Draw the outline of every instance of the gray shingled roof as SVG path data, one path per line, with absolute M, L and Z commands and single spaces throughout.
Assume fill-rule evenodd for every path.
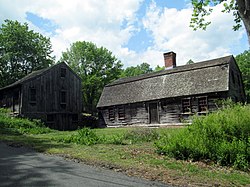
M 229 87 L 228 88 L 229 75 L 228 68 L 223 68 L 228 65 L 230 61 L 233 56 L 227 56 L 221 58 L 205 61 L 188 65 L 180 66 L 169 70 L 165 70 L 158 72 L 147 74 L 142 75 L 134 77 L 119 79 L 108 85 L 104 89 L 98 103 L 97 107 L 102 107 L 123 104 L 147 101 L 165 98 L 184 96 L 208 93 L 224 91 L 228 91 Z

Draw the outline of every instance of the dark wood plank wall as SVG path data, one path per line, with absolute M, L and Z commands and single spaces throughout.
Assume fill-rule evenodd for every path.
M 47 114 L 53 114 L 54 122 L 49 122 L 52 128 L 56 128 L 61 130 L 70 129 L 70 125 L 73 123 L 71 115 L 78 115 L 78 119 L 82 108 L 81 82 L 76 76 L 74 75 L 66 65 L 60 64 L 51 69 L 45 73 L 41 76 L 34 79 L 23 84 L 22 89 L 23 96 L 22 101 L 22 114 L 29 117 L 34 118 L 39 118 L 46 122 L 47 122 Z M 29 97 L 30 93 L 29 94 L 31 88 L 36 89 L 36 102 L 31 102 Z M 61 93 L 62 91 L 66 93 L 66 102 L 62 104 L 61 101 Z M 61 68 L 66 68 L 66 77 L 61 77 Z
M 244 88 L 242 80 L 241 74 L 238 67 L 237 66 L 234 60 L 231 60 L 229 66 L 230 66 L 229 71 L 229 95 L 228 95 L 233 101 L 238 102 L 245 102 L 245 97 Z
M 125 109 L 125 119 L 119 120 L 118 117 L 118 106 L 114 106 L 115 115 L 115 119 L 109 121 L 109 109 L 105 108 L 100 111 L 104 119 L 105 124 L 109 126 L 125 125 L 148 124 L 150 123 L 149 108 L 149 103 L 157 103 L 158 107 L 159 124 L 176 124 L 182 122 L 190 122 L 190 117 L 194 115 L 204 115 L 207 113 L 198 113 L 198 97 L 207 97 L 207 101 L 208 107 L 209 112 L 212 112 L 218 109 L 217 101 L 228 96 L 227 92 L 222 92 L 220 93 L 212 93 L 205 95 L 200 95 L 188 97 L 178 98 L 164 99 L 155 101 L 136 103 L 124 105 Z M 190 97 L 192 109 L 191 113 L 183 113 L 182 108 L 182 99 Z

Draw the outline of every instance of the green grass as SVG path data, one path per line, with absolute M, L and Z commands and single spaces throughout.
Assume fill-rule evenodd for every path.
M 195 118 L 191 126 L 188 127 L 175 134 L 170 134 L 169 136 L 165 136 L 156 142 L 157 152 L 179 159 L 198 161 L 209 160 L 220 165 L 234 167 L 234 168 L 246 171 L 250 171 L 250 105 L 245 105 L 235 104 L 204 117 Z
M 105 137 L 102 141 L 94 144 L 83 144 L 76 142 L 70 142 L 59 141 L 71 137 L 78 137 L 79 131 L 58 131 L 52 130 L 45 133 L 33 133 L 30 131 L 26 131 L 12 130 L 20 128 L 18 126 L 8 127 L 0 124 L 0 140 L 4 141 L 10 144 L 17 143 L 22 145 L 31 147 L 40 152 L 51 154 L 60 155 L 67 158 L 73 159 L 77 159 L 85 163 L 105 167 L 126 173 L 130 175 L 142 177 L 152 180 L 157 180 L 176 185 L 185 186 L 190 185 L 197 186 L 206 185 L 213 186 L 217 185 L 226 186 L 245 186 L 250 184 L 250 176 L 249 172 L 238 171 L 232 168 L 222 167 L 212 164 L 207 165 L 201 162 L 191 162 L 176 160 L 167 156 L 156 153 L 156 149 L 154 145 L 155 138 L 171 136 L 177 133 L 183 129 L 158 128 L 152 131 L 147 129 L 129 128 L 111 128 L 87 130 L 93 132 L 98 137 Z M 119 143 L 108 140 L 121 135 L 122 139 L 123 140 Z M 150 138 L 143 139 L 145 134 L 158 135 Z M 137 135 L 141 136 L 143 138 L 135 139 Z M 36 126 L 31 127 L 36 129 Z M 29 125 L 26 126 L 30 129 Z

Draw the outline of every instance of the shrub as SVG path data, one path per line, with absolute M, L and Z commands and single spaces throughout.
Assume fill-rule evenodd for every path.
M 250 105 L 244 105 L 236 104 L 230 107 L 226 107 L 205 117 L 196 117 L 193 121 L 192 125 L 184 129 L 178 133 L 171 136 L 166 136 L 155 142 L 157 152 L 171 156 L 180 159 L 190 159 L 195 161 L 208 159 L 225 166 L 232 166 L 238 169 L 246 170 L 250 164 Z
M 51 129 L 45 127 L 43 123 L 39 120 L 31 120 L 24 118 L 20 118 L 10 117 L 8 114 L 8 110 L 4 109 L 0 109 L 0 124 L 2 131 L 6 131 L 15 133 L 26 134 L 39 134 L 48 133 L 52 131 Z
M 91 128 L 84 128 L 77 130 L 77 134 L 73 134 L 73 135 L 57 139 L 59 140 L 57 141 L 61 141 L 67 143 L 74 143 L 84 145 L 90 145 L 97 144 L 100 140 L 100 138 L 96 135 L 95 131 L 90 129 Z

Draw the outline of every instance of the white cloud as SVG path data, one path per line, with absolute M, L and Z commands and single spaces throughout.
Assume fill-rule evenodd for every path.
M 49 19 L 60 27 L 56 30 L 56 35 L 52 36 L 48 33 L 44 33 L 50 36 L 53 48 L 57 58 L 61 55 L 62 49 L 64 52 L 68 46 L 73 42 L 82 40 L 95 42 L 99 46 L 104 46 L 110 50 L 119 58 L 120 52 L 123 51 L 122 45 L 126 44 L 132 35 L 133 31 L 137 28 L 133 27 L 133 23 L 136 19 L 135 14 L 139 7 L 142 0 L 133 1 L 133 0 L 120 1 L 114 0 L 105 0 L 101 1 L 97 0 L 70 0 L 72 1 L 64 0 L 58 0 L 50 1 L 38 0 L 31 2 L 27 0 L 21 1 L 15 0 L 11 1 L 4 0 L 0 0 L 1 7 L 0 10 L 0 23 L 2 23 L 4 19 L 17 19 L 18 21 L 25 22 L 26 12 L 31 12 L 43 18 Z M 30 23 L 30 27 L 40 31 L 40 30 Z M 127 24 L 122 29 L 121 27 L 125 20 Z M 126 57 L 120 56 L 125 60 Z M 129 54 L 133 54 L 133 52 L 129 52 Z
M 235 32 L 232 29 L 233 24 L 234 24 L 232 15 L 221 13 L 222 5 L 215 6 L 213 12 L 209 18 L 212 23 L 206 31 L 193 31 L 189 26 L 192 10 L 190 7 L 185 9 L 179 10 L 172 8 L 171 9 L 165 8 L 162 10 L 161 8 L 157 7 L 155 2 L 152 3 L 145 16 L 143 20 L 143 24 L 146 29 L 151 32 L 155 42 L 153 48 L 159 51 L 165 52 L 169 51 L 173 51 L 177 53 L 177 64 L 182 65 L 186 63 L 190 58 L 195 61 L 199 61 L 219 57 L 230 54 L 232 50 L 230 47 L 240 45 L 239 41 L 243 34 L 243 31 L 239 31 Z
M 158 7 L 156 3 L 152 2 L 145 15 L 142 21 L 135 15 L 142 4 L 149 1 L 139 0 L 128 0 L 124 1 L 110 0 L 70 0 L 52 0 L 54 1 L 42 0 L 31 1 L 29 0 L 0 0 L 0 24 L 5 19 L 11 19 L 26 22 L 26 12 L 30 12 L 39 16 L 50 20 L 58 26 L 54 35 L 46 32 L 29 23 L 29 26 L 36 31 L 50 37 L 55 55 L 59 58 L 62 52 L 69 48 L 72 43 L 78 41 L 91 41 L 97 44 L 97 46 L 103 46 L 109 49 L 126 66 L 136 65 L 145 62 L 149 63 L 153 67 L 157 65 L 163 65 L 163 53 L 169 51 L 175 51 L 177 54 L 178 65 L 184 64 L 190 59 L 197 61 L 218 57 L 232 53 L 232 49 L 236 47 L 240 48 L 239 40 L 242 38 L 243 31 L 236 32 L 232 31 L 233 17 L 228 14 L 220 13 L 221 7 L 217 6 L 211 16 L 212 25 L 205 31 L 198 31 L 194 32 L 189 26 L 190 17 L 192 12 L 190 5 L 181 10 Z M 136 31 L 141 29 L 145 29 L 152 34 L 152 41 L 153 45 L 146 50 L 138 53 L 125 46 Z

